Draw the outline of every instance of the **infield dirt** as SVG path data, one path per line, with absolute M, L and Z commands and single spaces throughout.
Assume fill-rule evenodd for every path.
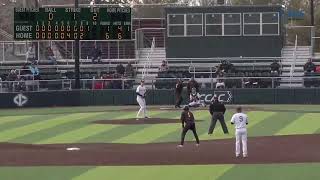
M 249 158 L 243 159 L 239 159 L 235 158 L 234 149 L 234 139 L 202 141 L 200 147 L 196 147 L 194 142 L 187 142 L 183 148 L 177 148 L 177 143 L 163 143 L 141 144 L 62 144 L 40 145 L 21 144 L 9 143 L 0 143 L 0 166 L 31 166 L 54 165 L 125 165 L 192 165 L 215 164 L 256 164 L 279 163 L 293 163 L 316 162 L 320 162 L 320 145 L 319 141 L 320 135 L 296 135 L 292 136 L 255 137 L 248 139 Z M 70 147 L 79 147 L 80 151 L 66 151 Z

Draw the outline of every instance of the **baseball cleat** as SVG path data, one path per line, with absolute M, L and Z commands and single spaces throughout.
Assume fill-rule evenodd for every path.
M 244 153 L 243 157 L 246 158 L 249 156 L 245 154 Z
M 143 118 L 147 119 L 151 117 L 146 116 Z
M 140 118 L 136 118 L 137 122 L 139 119 Z
M 240 158 L 240 155 L 236 155 L 236 158 Z
M 200 145 L 201 144 L 196 144 L 196 147 L 199 147 Z
M 182 148 L 184 146 L 180 144 L 181 145 L 176 146 L 179 148 Z

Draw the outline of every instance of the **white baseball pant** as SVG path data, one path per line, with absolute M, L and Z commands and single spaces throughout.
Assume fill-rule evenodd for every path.
M 145 98 L 143 98 L 139 96 L 137 96 L 137 101 L 140 107 L 139 111 L 138 112 L 136 117 L 139 118 L 141 113 L 142 112 L 145 118 L 146 116 L 147 118 L 146 105 Z
M 204 101 L 195 101 L 191 102 L 187 105 L 189 105 L 189 107 L 198 107 L 202 106 L 205 107 L 205 105 Z
M 194 102 L 190 102 L 188 105 L 191 107 L 197 107 L 201 106 L 201 103 L 198 101 L 192 101 Z
M 241 128 L 243 129 L 236 129 L 236 156 L 239 156 L 241 152 L 241 150 L 240 145 L 242 141 L 242 148 L 243 156 L 247 156 L 248 155 L 247 148 L 247 129 L 245 128 Z

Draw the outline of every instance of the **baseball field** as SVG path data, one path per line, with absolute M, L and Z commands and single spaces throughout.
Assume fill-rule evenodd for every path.
M 320 106 L 312 105 L 244 105 L 244 110 L 249 115 L 248 136 L 248 147 L 249 157 L 245 159 L 236 159 L 234 152 L 234 129 L 229 122 L 235 107 L 231 106 L 227 107 L 226 119 L 230 134 L 224 135 L 219 123 L 211 137 L 207 133 L 210 122 L 210 116 L 207 109 L 192 110 L 197 121 L 196 126 L 201 142 L 200 147 L 196 147 L 191 131 L 187 134 L 186 143 L 182 149 L 176 147 L 180 139 L 181 125 L 178 121 L 181 111 L 157 106 L 148 107 L 151 119 L 135 121 L 135 117 L 138 106 L 88 107 L 48 108 L 33 108 L 0 110 L 0 180 L 99 180 L 103 179 L 112 180 L 183 180 L 187 179 L 198 180 L 227 180 L 242 179 L 251 180 L 255 179 L 264 180 L 315 180 L 320 178 Z

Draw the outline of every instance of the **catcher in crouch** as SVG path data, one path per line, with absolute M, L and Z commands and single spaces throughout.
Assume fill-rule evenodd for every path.
M 204 102 L 201 102 L 200 97 L 200 92 L 199 94 L 196 90 L 196 88 L 192 88 L 190 95 L 190 101 L 188 105 L 190 107 L 198 107 L 202 106 L 205 107 L 205 106 Z

